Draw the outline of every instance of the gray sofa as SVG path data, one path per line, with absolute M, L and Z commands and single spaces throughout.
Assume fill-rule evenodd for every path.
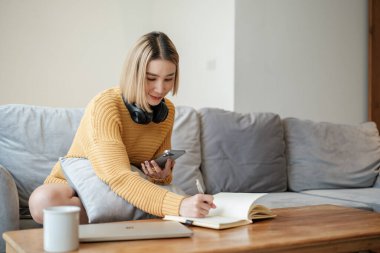
M 197 193 L 195 179 L 199 179 L 208 193 L 213 194 L 221 191 L 238 192 L 264 192 L 268 194 L 258 199 L 258 203 L 274 208 L 324 204 L 333 204 L 365 209 L 380 212 L 380 137 L 375 124 L 370 122 L 354 126 L 316 122 L 291 118 L 282 119 L 275 113 L 261 113 L 241 114 L 214 108 L 205 108 L 198 110 L 183 106 L 177 106 L 176 116 L 172 139 L 173 148 L 187 150 L 186 154 L 177 160 L 174 172 L 174 183 L 190 195 Z M 30 218 L 28 211 L 28 199 L 32 191 L 42 183 L 59 157 L 65 155 L 70 145 L 84 109 L 55 108 L 24 105 L 1 105 L 0 113 L 0 235 L 5 231 L 23 229 L 38 226 Z M 4 251 L 4 243 L 1 239 L 0 251 Z

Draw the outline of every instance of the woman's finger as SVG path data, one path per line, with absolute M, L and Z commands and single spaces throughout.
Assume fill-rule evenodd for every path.
M 154 170 L 155 170 L 156 173 L 160 175 L 162 171 L 162 170 L 157 163 L 153 160 L 151 161 L 151 165 L 152 165 Z
M 199 208 L 200 213 L 206 216 L 206 214 L 207 216 L 212 208 L 212 206 L 206 203 L 203 203 Z
M 145 161 L 145 166 L 149 174 L 154 174 L 154 172 L 151 167 L 148 161 Z
M 141 163 L 141 167 L 145 175 L 146 174 L 147 176 L 148 172 L 147 169 L 145 167 L 144 163 Z
M 208 215 L 209 211 L 210 210 L 206 210 L 202 209 L 201 208 L 200 213 L 202 216 L 202 217 L 206 217 Z
M 213 197 L 212 195 L 204 194 L 197 194 L 199 203 L 199 207 L 203 209 L 208 211 L 208 210 L 212 208 L 216 208 L 216 206 L 213 202 Z
M 172 159 L 168 159 L 165 164 L 165 166 L 164 170 L 167 170 L 172 168 L 173 166 L 174 161 Z

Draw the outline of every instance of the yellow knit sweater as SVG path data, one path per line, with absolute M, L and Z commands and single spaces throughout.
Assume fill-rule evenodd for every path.
M 117 194 L 133 205 L 147 212 L 158 216 L 171 215 L 179 215 L 179 206 L 184 197 L 170 192 L 139 176 L 137 172 L 131 172 L 130 164 L 140 165 L 142 161 L 150 160 L 156 157 L 166 149 L 171 149 L 171 136 L 174 120 L 175 107 L 168 98 L 164 100 L 169 109 L 169 114 L 166 120 L 158 124 L 152 122 L 146 125 L 137 124 L 131 118 L 122 98 L 120 89 L 113 88 L 104 91 L 98 95 L 90 102 L 85 111 L 70 149 L 65 157 L 80 157 L 89 159 L 97 176 L 108 185 Z M 57 162 L 50 175 L 46 178 L 45 183 L 67 183 L 61 168 L 61 163 Z M 170 183 L 172 178 L 171 173 L 163 182 Z

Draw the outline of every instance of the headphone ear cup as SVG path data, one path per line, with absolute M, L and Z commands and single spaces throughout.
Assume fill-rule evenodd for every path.
M 164 101 L 163 99 L 158 105 L 152 108 L 153 110 L 153 117 L 152 121 L 155 123 L 159 123 L 163 121 L 167 118 L 169 111 L 169 110 Z
M 150 113 L 145 111 L 134 104 L 135 103 L 130 104 L 125 98 L 124 102 L 128 110 L 133 121 L 138 124 L 148 124 L 153 121 L 155 123 L 159 123 L 163 121 L 167 118 L 169 111 L 168 107 L 166 106 L 164 98 L 157 106 L 151 107 L 154 113 Z
M 151 122 L 154 114 L 146 112 L 138 108 L 137 109 L 139 110 L 134 110 L 131 114 L 133 121 L 139 124 L 147 124 Z
M 153 113 L 150 113 L 146 112 L 140 108 L 133 104 L 131 104 L 126 101 L 125 100 L 125 104 L 128 110 L 133 121 L 138 124 L 147 124 L 151 122 L 153 118 Z

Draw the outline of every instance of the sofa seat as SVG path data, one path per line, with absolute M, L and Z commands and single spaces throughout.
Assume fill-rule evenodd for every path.
M 279 193 L 273 193 L 267 194 L 258 199 L 255 203 L 263 205 L 270 208 L 284 208 L 306 206 L 323 205 L 328 204 L 348 207 L 357 208 L 365 210 L 373 211 L 372 205 L 368 204 L 350 200 L 346 200 L 321 196 L 312 195 L 310 194 L 291 192 L 281 192 Z
M 302 192 L 308 195 L 324 197 L 330 198 L 336 200 L 340 200 L 364 204 L 370 206 L 375 212 L 380 212 L 380 188 L 370 187 L 372 188 L 347 189 L 321 190 L 310 190 Z

